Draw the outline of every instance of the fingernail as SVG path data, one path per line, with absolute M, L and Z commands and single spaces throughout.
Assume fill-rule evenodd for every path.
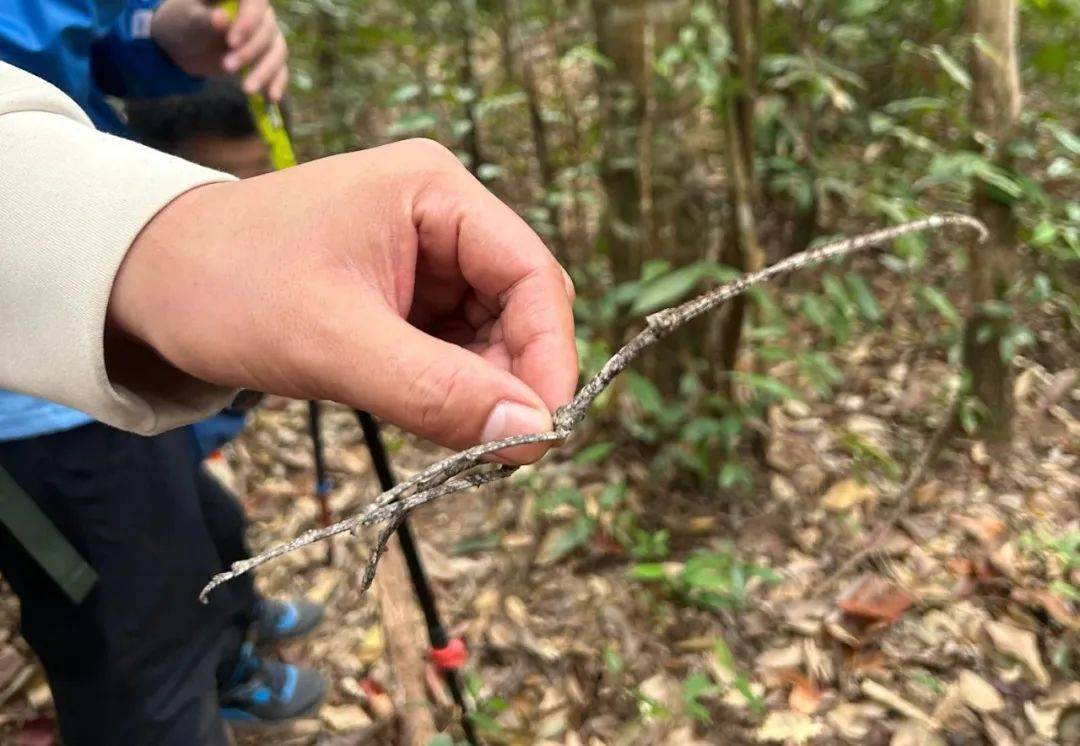
M 226 57 L 223 61 L 223 66 L 226 71 L 230 72 L 234 72 L 237 65 L 235 57 Z
M 549 430 L 551 426 L 551 418 L 548 412 L 532 408 L 514 401 L 502 400 L 492 410 L 486 422 L 481 435 L 481 442 L 489 442 L 502 439 L 516 435 L 539 433 Z

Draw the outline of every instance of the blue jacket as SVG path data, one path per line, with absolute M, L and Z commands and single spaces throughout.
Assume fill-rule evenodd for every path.
M 137 98 L 192 92 L 200 82 L 186 75 L 167 58 L 149 37 L 150 13 L 162 0 L 0 0 L 0 59 L 28 71 L 54 84 L 84 109 L 99 129 L 120 135 L 126 134 L 122 121 L 105 96 Z M 26 438 L 74 428 L 92 421 L 86 414 L 52 403 L 0 390 L 0 441 Z

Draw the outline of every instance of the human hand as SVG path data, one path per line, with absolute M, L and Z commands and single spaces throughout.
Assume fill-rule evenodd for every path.
M 430 141 L 413 140 L 322 160 L 248 180 L 198 187 L 174 200 L 147 225 L 131 247 L 114 283 L 109 310 L 109 325 L 188 374 L 208 382 L 305 398 L 330 399 L 371 411 L 415 433 L 458 449 L 508 436 L 550 430 L 552 412 L 571 398 L 577 379 L 570 279 L 526 223 L 476 181 L 447 149 Z M 531 444 L 499 453 L 504 460 L 522 462 L 538 459 L 548 446 Z M 120 382 L 141 372 L 115 363 L 131 356 L 109 349 L 110 376 Z
M 235 17 L 215 0 L 164 0 L 154 13 L 151 23 L 151 37 L 179 67 L 191 75 L 205 76 L 244 71 L 242 84 L 246 93 L 264 91 L 271 100 L 278 101 L 284 94 L 288 77 L 286 42 L 277 24 L 275 13 L 268 0 L 239 0 Z

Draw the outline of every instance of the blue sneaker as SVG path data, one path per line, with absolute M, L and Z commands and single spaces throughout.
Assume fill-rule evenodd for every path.
M 260 643 L 272 643 L 296 638 L 306 635 L 320 623 L 323 617 L 324 609 L 322 605 L 303 599 L 285 601 L 273 599 L 263 599 L 259 603 L 253 626 L 256 640 Z
M 255 656 L 253 644 L 246 643 L 231 684 L 222 691 L 219 698 L 220 712 L 225 720 L 235 725 L 269 725 L 311 714 L 316 711 L 327 691 L 327 683 L 323 676 L 314 670 Z

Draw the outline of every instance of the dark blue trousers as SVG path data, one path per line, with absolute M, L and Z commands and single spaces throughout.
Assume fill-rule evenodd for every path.
M 63 742 L 68 746 L 122 745 L 217 746 L 228 742 L 217 704 L 218 678 L 232 668 L 257 599 L 250 579 L 220 587 L 208 605 L 199 604 L 197 593 L 211 576 L 246 555 L 243 512 L 235 498 L 197 466 L 189 435 L 180 430 L 147 439 L 100 424 L 92 424 L 72 430 L 30 439 L 0 443 L 0 464 L 45 512 L 101 577 L 98 584 L 81 604 L 73 604 L 18 543 L 0 525 L 0 571 L 21 599 L 22 634 L 41 659 L 54 697 Z

